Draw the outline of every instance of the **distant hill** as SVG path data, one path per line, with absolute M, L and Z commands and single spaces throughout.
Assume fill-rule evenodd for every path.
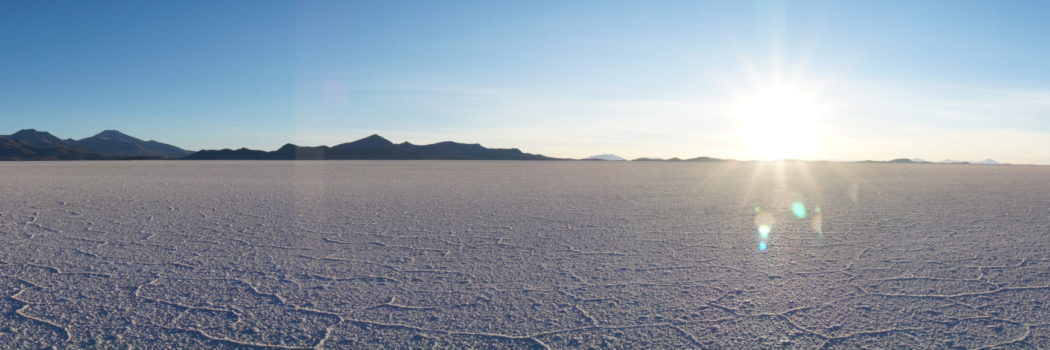
M 70 143 L 55 136 L 45 131 L 40 131 L 33 129 L 24 129 L 8 136 L 7 138 L 18 141 L 26 145 L 38 147 L 51 147 L 72 146 Z
M 998 165 L 1003 164 L 991 159 L 987 159 L 980 161 L 968 161 L 949 159 L 945 159 L 938 163 L 947 164 L 964 164 L 987 165 Z
M 106 130 L 94 136 L 70 142 L 74 146 L 87 150 L 120 158 L 131 157 L 181 158 L 193 153 L 175 146 L 151 140 L 145 141 L 139 139 L 114 130 Z
M 692 158 L 686 159 L 681 161 L 692 162 L 720 162 L 729 161 L 726 159 L 714 158 L 710 157 L 703 156 L 699 157 Z
M 702 156 L 693 158 L 683 159 L 676 157 L 671 158 L 667 159 L 653 158 L 637 158 L 632 161 L 644 161 L 667 162 L 718 162 L 733 161 L 729 159 L 724 159 Z
M 477 144 L 467 144 L 452 142 L 443 142 L 426 145 L 415 145 L 407 142 L 395 144 L 378 135 L 372 135 L 362 139 L 329 147 L 325 146 L 310 147 L 287 144 L 277 150 L 268 152 L 243 148 L 235 150 L 228 149 L 218 150 L 203 150 L 189 155 L 184 159 L 209 160 L 372 160 L 540 160 L 551 160 L 556 159 L 541 155 L 525 153 L 517 149 L 490 149 Z
M 598 155 L 595 155 L 584 158 L 581 160 L 593 160 L 614 161 L 623 161 L 627 160 L 623 158 L 614 154 L 602 154 Z
M 956 164 L 995 165 L 1004 164 L 991 159 L 986 159 L 982 161 L 965 161 L 950 159 L 946 159 L 939 162 L 935 163 L 918 158 L 899 158 L 887 161 L 877 161 L 871 160 L 859 161 L 859 163 L 884 163 L 907 164 Z
M 887 162 L 890 163 L 900 163 L 904 164 L 921 163 L 925 163 L 923 162 L 919 162 L 912 159 L 902 158 L 898 158 L 900 159 L 894 159 Z

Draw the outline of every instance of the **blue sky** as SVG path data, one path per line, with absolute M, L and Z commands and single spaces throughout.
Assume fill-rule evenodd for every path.
M 1015 1 L 789 1 L 573 1 L 218 1 L 146 2 L 3 1 L 0 10 L 0 134 L 24 128 L 46 129 L 61 137 L 82 138 L 108 128 L 193 149 L 247 146 L 271 150 L 288 141 L 306 145 L 333 144 L 379 133 L 395 141 L 430 142 L 453 140 L 566 157 L 611 153 L 627 156 L 768 158 L 774 156 L 820 159 L 952 158 L 1050 164 L 1050 27 L 1043 22 L 1050 3 Z M 738 106 L 769 102 L 759 97 L 771 85 L 802 93 L 820 112 L 817 118 L 784 115 L 741 116 Z M 806 138 L 808 147 L 788 147 Z

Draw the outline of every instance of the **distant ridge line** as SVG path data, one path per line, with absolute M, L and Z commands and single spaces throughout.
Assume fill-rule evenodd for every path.
M 358 140 L 331 146 L 300 146 L 289 143 L 273 151 L 254 150 L 249 148 L 190 151 L 168 144 L 153 140 L 145 141 L 112 129 L 104 130 L 96 135 L 78 140 L 70 139 L 61 139 L 45 131 L 33 129 L 22 129 L 10 135 L 0 135 L 0 161 L 43 160 L 137 160 L 160 159 L 215 160 L 575 160 L 522 152 L 519 148 L 488 148 L 476 143 L 469 144 L 447 141 L 424 145 L 417 145 L 407 142 L 396 144 L 376 133 Z M 1008 165 L 991 159 L 973 162 L 947 159 L 940 162 L 931 162 L 917 158 L 899 158 L 885 161 L 866 160 L 852 162 L 859 163 Z M 702 156 L 684 159 L 676 157 L 666 159 L 651 157 L 635 158 L 629 162 L 736 162 L 742 160 L 726 159 Z M 622 157 L 607 153 L 580 159 L 596 161 L 626 161 Z M 813 160 L 808 162 L 829 162 Z M 801 161 L 786 159 L 782 161 Z
M 406 142 L 395 144 L 378 135 L 374 134 L 358 140 L 333 146 L 300 146 L 289 143 L 274 151 L 265 151 L 242 148 L 238 149 L 204 150 L 191 154 L 184 158 L 190 160 L 559 160 L 559 159 L 537 154 L 525 153 L 516 148 L 503 149 L 483 147 L 479 144 L 467 144 L 448 141 L 425 145 L 416 145 Z

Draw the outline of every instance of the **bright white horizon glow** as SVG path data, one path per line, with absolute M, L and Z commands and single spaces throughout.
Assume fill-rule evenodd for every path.
M 800 159 L 819 157 L 821 132 L 821 118 L 828 108 L 811 94 L 797 87 L 786 85 L 775 85 L 758 89 L 752 93 L 740 97 L 733 108 L 733 115 L 739 124 L 739 137 L 748 155 L 756 159 L 769 160 L 793 158 Z

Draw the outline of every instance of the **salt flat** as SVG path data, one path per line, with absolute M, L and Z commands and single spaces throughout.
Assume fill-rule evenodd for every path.
M 1050 348 L 1050 167 L 908 164 L 415 161 L 163 162 L 42 162 L 0 163 L 0 343 L 10 347 L 278 348 L 574 348 Z

